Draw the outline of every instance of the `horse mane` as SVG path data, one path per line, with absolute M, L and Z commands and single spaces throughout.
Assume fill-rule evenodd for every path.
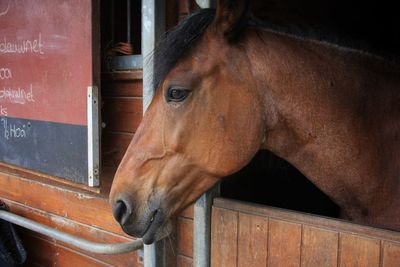
M 177 63 L 180 60 L 185 58 L 203 35 L 209 25 L 213 22 L 215 15 L 215 9 L 211 8 L 206 8 L 197 11 L 189 16 L 170 31 L 165 33 L 150 57 L 154 59 L 155 65 L 152 76 L 154 94 L 156 92 L 166 76 Z M 253 27 L 288 35 L 306 40 L 321 42 L 341 48 L 348 49 L 358 53 L 378 58 L 395 65 L 399 64 L 399 59 L 395 56 L 388 54 L 383 51 L 376 51 L 370 47 L 365 42 L 354 40 L 350 40 L 337 34 L 329 34 L 327 30 L 320 30 L 313 28 L 309 28 L 299 27 L 295 25 L 283 25 L 272 22 L 273 21 L 260 20 L 247 13 L 249 15 L 243 17 L 234 27 L 230 29 L 231 33 L 227 37 L 229 41 L 236 41 L 244 27 Z

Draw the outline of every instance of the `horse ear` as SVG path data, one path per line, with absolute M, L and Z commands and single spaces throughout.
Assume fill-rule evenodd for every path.
M 224 36 L 231 40 L 237 37 L 240 32 L 244 27 L 246 25 L 249 14 L 249 1 L 241 0 L 216 0 L 216 8 L 215 19 L 214 23 L 218 32 L 224 33 Z

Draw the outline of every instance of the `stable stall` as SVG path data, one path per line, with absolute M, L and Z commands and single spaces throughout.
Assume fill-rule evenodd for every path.
M 129 0 L 120 1 L 26 0 L 0 0 L 0 114 L 0 199 L 6 203 L 10 212 L 40 224 L 36 225 L 17 217 L 1 213 L 2 217 L 25 227 L 18 229 L 28 252 L 28 265 L 59 266 L 298 266 L 397 266 L 400 261 L 400 233 L 354 224 L 326 216 L 337 217 L 337 207 L 293 168 L 283 173 L 260 170 L 260 160 L 255 158 L 249 167 L 205 194 L 194 204 L 185 209 L 176 219 L 172 236 L 148 247 L 124 233 L 112 215 L 108 197 L 115 172 L 152 98 L 152 80 L 148 78 L 155 65 L 148 59 L 161 35 L 199 7 L 209 7 L 214 1 L 181 1 Z M 294 1 L 254 1 L 254 12 L 261 17 L 269 17 L 278 24 L 312 25 L 344 34 L 353 34 L 355 28 L 333 25 L 331 15 L 343 7 L 330 2 L 332 9 L 323 8 L 315 1 L 306 1 L 301 12 L 297 12 L 299 4 Z M 276 189 L 277 184 L 266 184 L 260 181 L 263 177 L 283 179 L 282 190 L 291 186 L 301 190 L 285 193 Z M 381 46 L 373 37 L 370 41 L 371 45 Z M 298 201 L 305 194 L 309 197 L 305 202 Z M 292 211 L 269 207 L 271 206 L 299 210 Z M 263 187 L 273 188 L 266 192 L 257 190 Z M 387 49 L 393 53 L 394 46 Z M 360 36 L 368 36 L 364 31 Z

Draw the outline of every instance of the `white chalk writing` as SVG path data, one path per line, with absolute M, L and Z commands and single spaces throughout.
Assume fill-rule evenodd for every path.
M 9 0 L 7 4 L 7 8 L 6 6 L 5 9 L 3 5 L 3 9 L 0 9 L 0 16 L 6 15 L 8 12 L 10 8 L 10 4 L 11 0 Z
M 0 89 L 0 101 L 8 101 L 8 102 L 20 104 L 24 104 L 28 102 L 35 102 L 33 92 L 32 84 L 30 84 L 28 88 L 21 88 L 19 87 L 15 89 L 11 88 L 7 88 L 5 87 L 2 89 Z
M 0 68 L 0 80 L 11 79 L 12 77 L 12 73 L 11 69 L 7 68 Z
M 15 41 L 11 41 L 7 40 L 7 37 L 4 37 L 0 42 L 0 54 L 10 54 L 14 53 L 19 54 L 31 53 L 40 54 L 44 54 L 43 50 L 42 49 L 44 45 L 42 41 L 42 37 L 40 32 L 38 38 L 29 40 L 29 39 Z
M 0 105 L 0 116 L 8 116 L 7 107 L 2 107 L 4 106 Z
M 22 124 L 19 128 L 16 124 L 8 123 L 8 122 L 7 118 L 1 118 L 1 121 L 3 125 L 4 131 L 4 136 L 7 140 L 15 138 L 25 138 L 27 137 L 26 128 L 27 128 L 25 124 Z

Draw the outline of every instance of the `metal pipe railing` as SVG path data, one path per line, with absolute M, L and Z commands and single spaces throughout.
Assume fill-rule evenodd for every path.
M 130 252 L 136 250 L 143 248 L 143 243 L 140 239 L 125 243 L 118 243 L 112 244 L 102 243 L 98 243 L 86 240 L 58 230 L 23 217 L 14 214 L 4 210 L 0 210 L 0 218 L 9 222 L 20 226 L 39 233 L 50 237 L 57 240 L 68 244 L 78 248 L 89 252 L 101 254 L 118 254 Z

